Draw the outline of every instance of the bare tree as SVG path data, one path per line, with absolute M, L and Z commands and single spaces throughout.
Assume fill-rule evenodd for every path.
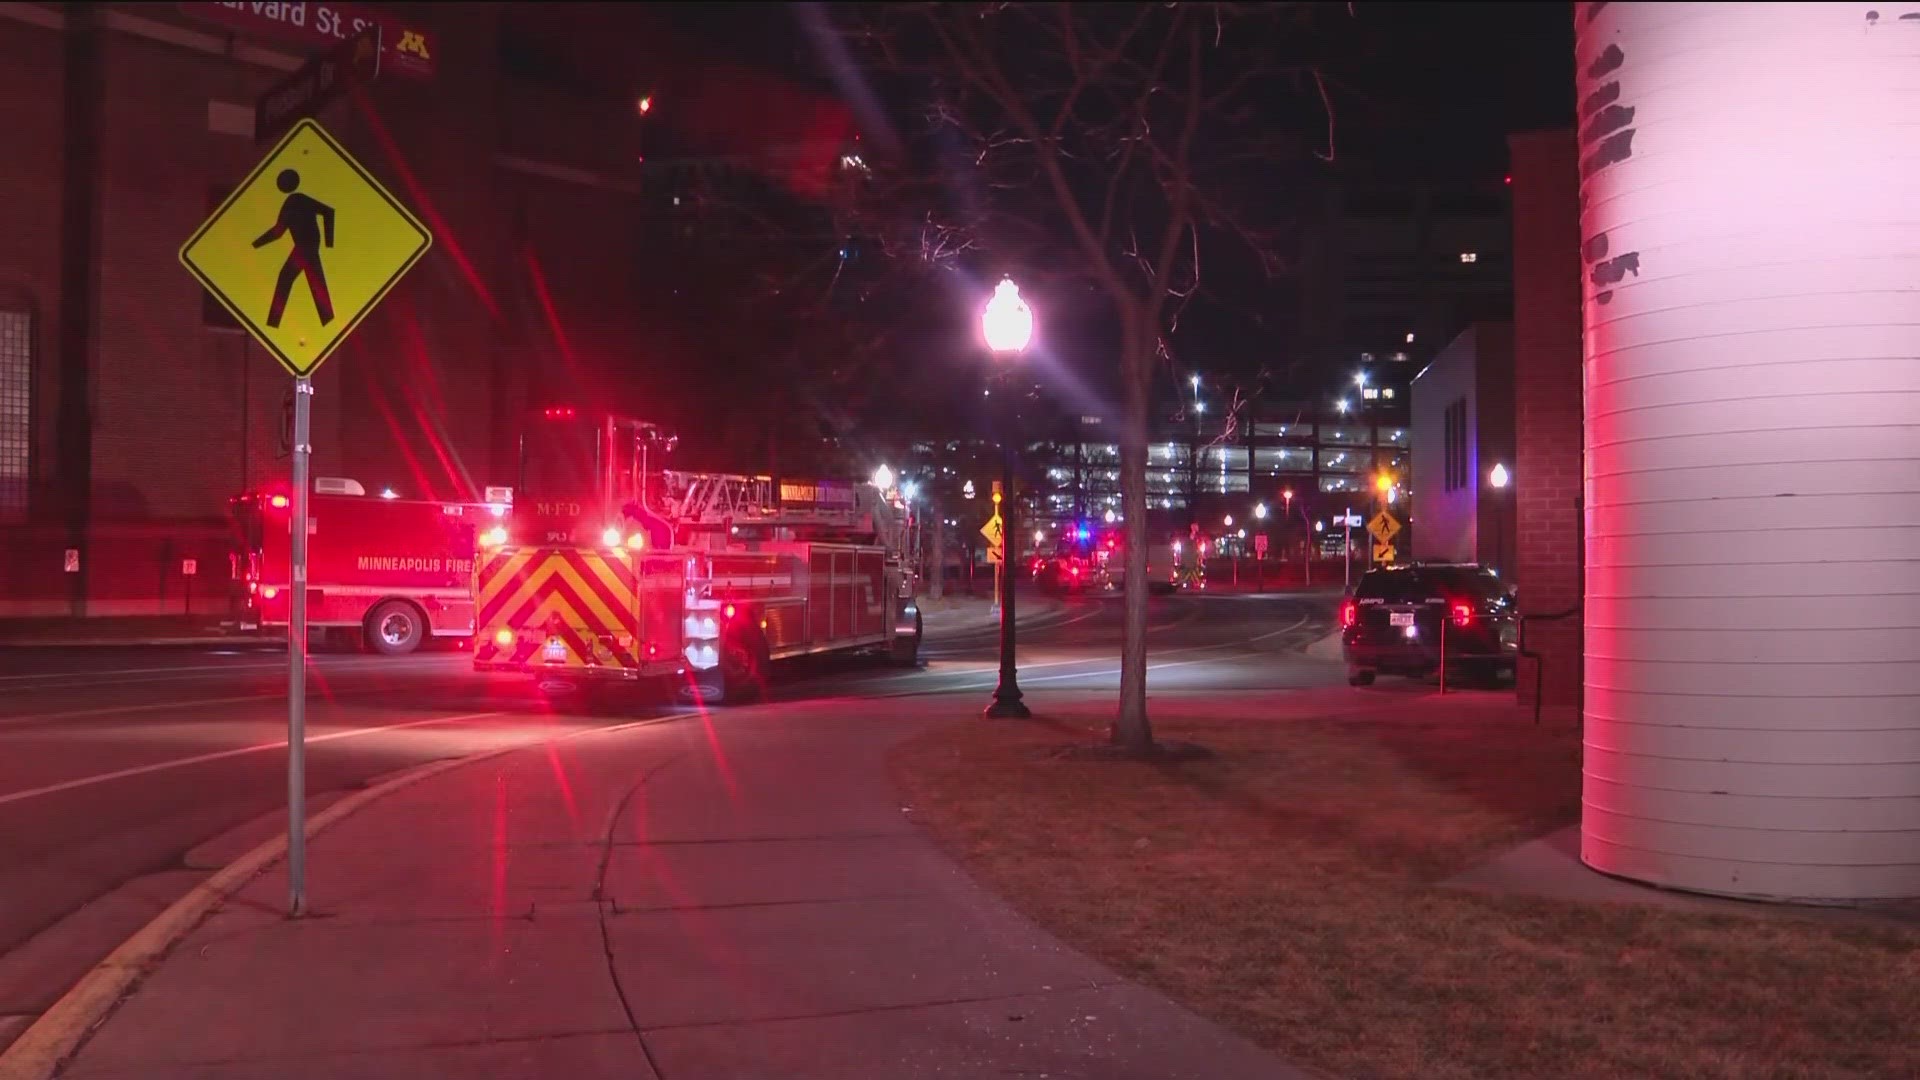
M 1147 442 L 1154 375 L 1170 359 L 1180 320 L 1203 286 L 1203 268 L 1224 252 L 1272 272 L 1279 270 L 1285 188 L 1310 151 L 1331 162 L 1333 129 L 1324 80 L 1304 43 L 1321 5 L 1206 3 L 1113 4 L 903 3 L 833 8 L 837 47 L 852 59 L 842 92 L 867 101 L 913 101 L 911 115 L 868 118 L 875 130 L 857 164 L 864 196 L 844 203 L 849 228 L 877 238 L 885 254 L 927 266 L 1016 271 L 1024 280 L 1048 278 L 1054 291 L 1092 291 L 1117 327 L 1127 594 L 1120 697 L 1111 742 L 1140 753 L 1155 746 L 1146 705 Z

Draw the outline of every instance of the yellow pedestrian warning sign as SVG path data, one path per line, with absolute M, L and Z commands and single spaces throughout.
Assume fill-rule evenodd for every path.
M 997 512 L 980 530 L 981 535 L 986 538 L 992 550 L 997 552 L 1003 547 L 1004 539 L 1004 531 L 1003 520 Z
M 1387 510 L 1381 510 L 1369 521 L 1367 529 L 1379 545 L 1388 545 L 1401 529 L 1400 523 Z
M 431 246 L 430 232 L 313 120 L 298 122 L 180 249 L 180 262 L 296 377 L 308 377 Z

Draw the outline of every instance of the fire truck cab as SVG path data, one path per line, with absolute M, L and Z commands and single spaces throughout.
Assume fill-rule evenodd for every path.
M 869 649 L 912 660 L 917 654 L 919 619 L 896 552 L 881 542 L 887 517 L 849 485 L 845 493 L 803 483 L 780 488 L 814 496 L 812 505 L 781 507 L 769 479 L 671 472 L 660 467 L 675 440 L 656 424 L 561 406 L 538 410 L 525 427 L 513 515 L 480 535 L 474 578 L 476 671 L 527 673 L 548 696 L 570 697 L 607 684 L 673 680 L 680 694 L 708 704 L 753 697 L 763 686 L 768 663 L 785 656 L 842 649 Z

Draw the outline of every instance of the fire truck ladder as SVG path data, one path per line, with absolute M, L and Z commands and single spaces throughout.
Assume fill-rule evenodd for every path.
M 795 539 L 810 539 L 826 533 L 852 538 L 870 537 L 896 552 L 902 539 L 901 523 L 893 507 L 870 484 L 854 486 L 855 504 L 850 508 L 794 508 L 780 505 L 771 476 L 668 472 L 666 485 L 671 516 L 677 526 L 697 531 L 714 532 L 740 526 L 790 530 Z

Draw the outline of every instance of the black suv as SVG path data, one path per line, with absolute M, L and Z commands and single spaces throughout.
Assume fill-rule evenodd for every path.
M 1517 656 L 1518 611 L 1512 590 L 1491 571 L 1476 564 L 1412 563 L 1380 567 L 1367 571 L 1341 606 L 1342 644 L 1350 685 L 1370 685 L 1378 672 L 1423 677 L 1439 669 L 1443 642 L 1449 678 L 1491 680 L 1513 674 Z

